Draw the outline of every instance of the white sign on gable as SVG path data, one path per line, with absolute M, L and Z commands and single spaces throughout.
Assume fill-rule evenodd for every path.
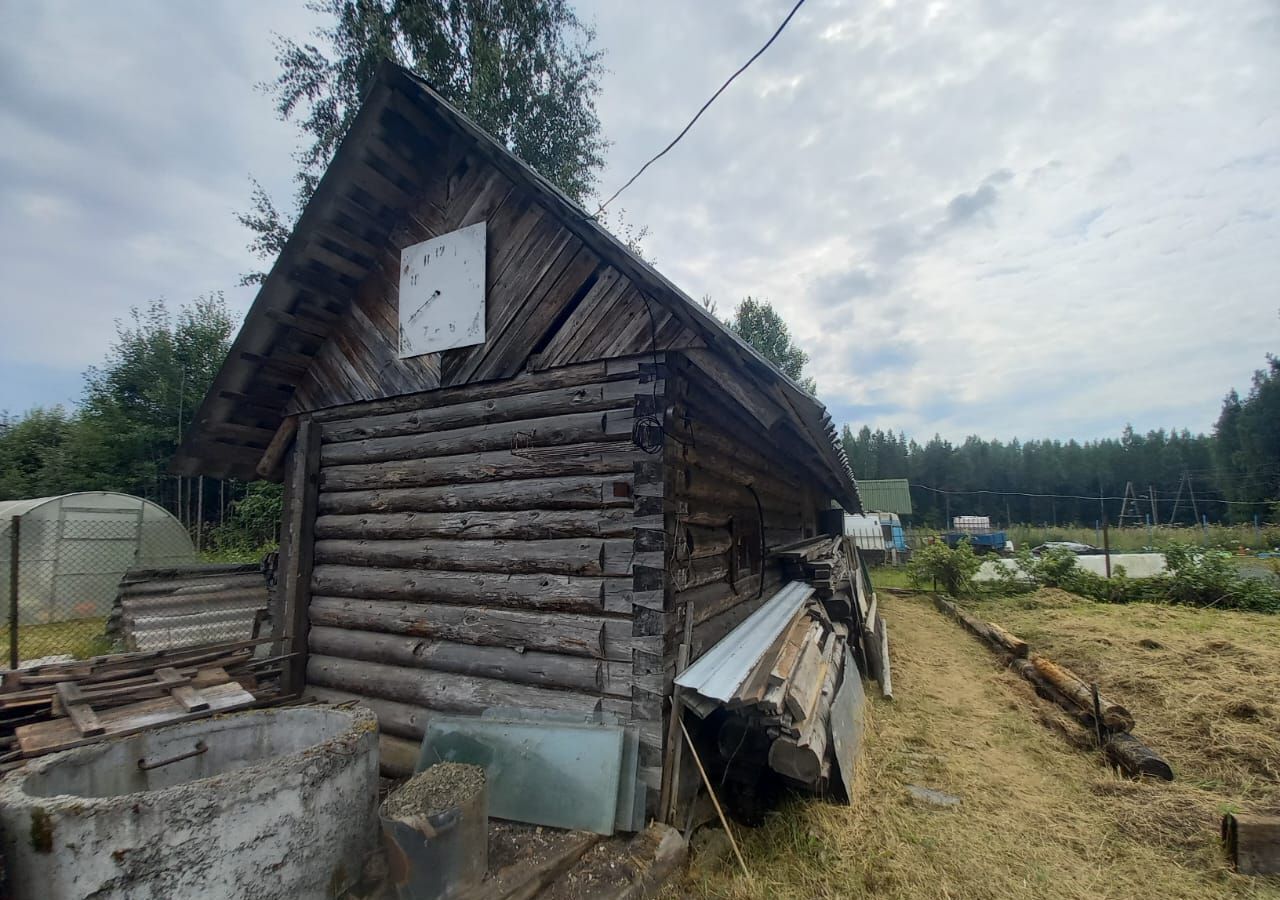
M 399 357 L 403 358 L 483 343 L 485 339 L 485 299 L 486 223 L 482 222 L 405 248 L 401 252 L 399 295 Z

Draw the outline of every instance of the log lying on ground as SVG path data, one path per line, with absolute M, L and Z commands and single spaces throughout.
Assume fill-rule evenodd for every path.
M 1134 777 L 1148 776 L 1170 781 L 1174 779 L 1172 768 L 1162 757 L 1129 732 L 1133 725 L 1133 717 L 1125 708 L 1108 700 L 1099 694 L 1098 700 L 1102 721 L 1098 722 L 1095 713 L 1092 687 L 1070 671 L 1041 656 L 1028 653 L 1026 643 L 999 627 L 975 619 L 944 598 L 936 595 L 932 598 L 938 609 L 958 621 L 968 630 L 986 641 L 990 648 L 1001 654 L 1003 663 L 1031 683 L 1037 695 L 1058 705 L 1082 726 L 1095 742 L 1101 741 L 1101 747 L 1109 760 L 1127 774 Z
M 1167 781 L 1174 780 L 1173 770 L 1167 762 L 1132 734 L 1125 732 L 1109 734 L 1104 745 L 1104 751 L 1110 760 L 1128 774 L 1155 777 Z
M 1026 658 L 1029 652 L 1029 647 L 1027 643 L 1009 632 L 999 625 L 994 623 L 986 623 L 993 638 L 1015 657 Z
M 1095 707 L 1094 695 L 1091 686 L 1069 670 L 1040 655 L 1033 654 L 1029 659 L 1039 674 L 1072 702 L 1083 710 L 1092 713 Z M 1101 712 L 1103 724 L 1108 730 L 1126 732 L 1134 728 L 1134 719 L 1127 709 L 1098 694 L 1097 705 Z
M 1003 649 L 1016 657 L 1024 658 L 1028 655 L 1029 649 L 1027 644 L 998 625 L 981 621 L 971 616 L 953 603 L 938 595 L 934 595 L 933 599 L 936 607 L 959 622 L 969 631 L 999 649 Z

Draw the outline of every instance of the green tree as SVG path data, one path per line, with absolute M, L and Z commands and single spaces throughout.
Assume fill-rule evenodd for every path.
M 273 96 L 280 119 L 297 123 L 308 142 L 298 153 L 296 210 L 286 214 L 255 181 L 250 210 L 237 218 L 256 235 L 249 247 L 265 259 L 273 258 L 284 244 L 297 212 L 308 200 L 358 110 L 361 91 L 384 59 L 391 59 L 421 74 L 439 93 L 579 203 L 592 192 L 606 147 L 595 106 L 603 54 L 593 47 L 594 30 L 579 21 L 567 0 L 315 0 L 310 8 L 331 18 L 316 34 L 316 44 L 275 38 L 280 75 L 263 87 Z M 243 280 L 258 281 L 264 276 L 254 272 Z
M 4 415 L 0 420 L 0 499 L 30 498 L 64 493 L 78 488 L 78 461 L 73 449 L 77 442 L 75 433 L 79 422 L 59 405 L 46 409 L 36 407 L 19 418 Z
M 133 308 L 128 322 L 118 322 L 116 339 L 102 365 L 88 369 L 75 448 L 85 483 L 99 489 L 116 490 L 161 499 L 165 493 L 167 466 L 228 351 L 234 324 L 220 293 L 199 298 L 173 315 L 163 300 L 156 300 L 143 309 Z
M 816 394 L 816 383 L 803 372 L 810 358 L 794 341 L 785 322 L 767 301 L 747 296 L 736 307 L 732 318 L 728 324 L 731 329 L 773 363 L 785 374 L 811 394 Z

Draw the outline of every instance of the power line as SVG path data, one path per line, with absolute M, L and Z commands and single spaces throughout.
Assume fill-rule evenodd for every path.
M 1043 499 L 1060 499 L 1096 502 L 1100 500 L 1105 501 L 1123 501 L 1123 496 L 1075 495 L 1044 493 L 1034 493 L 1013 491 L 975 490 L 946 490 L 914 482 L 910 482 L 910 486 L 946 496 L 976 495 L 987 495 L 1003 497 L 1021 497 Z M 1271 501 L 1234 501 L 1223 499 L 1197 497 L 1199 503 L 1216 503 L 1239 506 L 1257 506 Z M 1169 499 L 1170 493 L 1157 491 L 1157 499 Z
M 722 84 L 718 90 L 702 106 L 689 122 L 671 142 L 657 154 L 646 162 L 637 172 L 610 197 L 600 205 L 594 215 L 599 216 L 605 209 L 612 202 L 644 173 L 652 164 L 665 155 L 684 137 L 703 114 L 728 87 L 731 83 L 751 66 L 776 40 L 806 0 L 798 1 L 765 44 Z

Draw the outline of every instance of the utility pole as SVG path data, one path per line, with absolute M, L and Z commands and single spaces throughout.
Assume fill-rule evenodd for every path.
M 1156 494 L 1153 486 L 1149 484 L 1148 489 L 1151 508 L 1151 513 L 1150 524 L 1158 524 L 1159 518 L 1158 518 Z
M 1185 471 L 1180 478 L 1177 492 L 1174 503 L 1169 522 L 1170 526 L 1174 525 L 1186 476 Z
M 1188 470 L 1185 474 L 1187 482 L 1188 491 L 1193 511 L 1194 518 L 1198 524 L 1201 520 L 1197 506 L 1193 488 L 1192 480 Z

